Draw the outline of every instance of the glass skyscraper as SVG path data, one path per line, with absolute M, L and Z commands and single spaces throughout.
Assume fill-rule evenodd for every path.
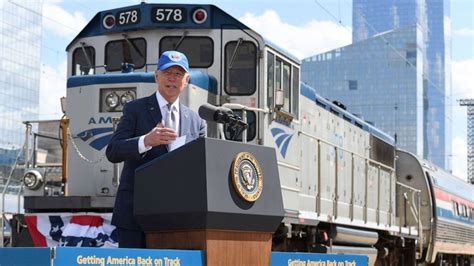
M 418 52 L 422 54 L 422 59 L 417 61 L 416 73 L 423 75 L 423 104 L 418 106 L 416 116 L 408 117 L 402 119 L 418 119 L 422 111 L 423 123 L 423 136 L 417 139 L 417 151 L 421 144 L 423 148 L 421 156 L 448 170 L 452 167 L 450 162 L 451 144 L 451 113 L 448 105 L 451 92 L 450 53 L 450 0 L 353 0 L 353 45 L 357 45 L 361 41 L 367 40 L 374 36 L 384 36 L 384 32 L 405 28 L 416 25 L 420 32 L 423 43 L 416 42 L 418 46 L 423 48 Z M 374 69 L 373 65 L 380 65 L 375 62 L 381 59 L 373 56 L 367 56 L 363 61 L 353 62 L 363 67 L 367 67 L 364 76 L 369 76 L 376 72 L 382 79 L 393 74 Z M 385 46 L 392 49 L 394 53 L 402 56 L 411 57 L 406 52 L 408 47 L 399 47 L 401 42 L 395 39 L 385 44 Z M 358 103 L 351 99 L 351 103 L 346 102 L 349 106 L 360 104 L 377 106 L 378 102 L 371 99 L 377 99 L 377 95 L 360 95 L 364 97 L 363 102 Z M 322 94 L 329 98 L 334 98 L 338 93 L 329 89 Z M 317 85 L 311 81 L 314 77 L 303 74 L 302 79 L 312 85 Z M 378 90 L 383 90 L 384 87 L 394 87 L 391 83 L 378 84 Z M 388 132 L 395 132 L 393 128 L 380 127 Z M 308 73 L 312 69 L 305 69 L 305 63 L 302 69 L 303 73 Z M 406 146 L 402 139 L 398 139 L 400 146 Z M 421 73 L 418 66 L 423 60 L 423 68 Z M 376 51 L 361 51 L 370 55 Z M 345 76 L 339 76 L 339 80 L 346 80 Z M 369 116 L 373 114 L 361 113 L 362 116 Z M 401 110 L 397 107 L 397 117 Z M 399 82 L 395 79 L 386 82 Z M 343 66 L 341 68 L 349 68 L 353 66 Z M 389 67 L 386 72 L 392 71 Z M 394 97 L 398 92 L 393 92 Z M 398 134 L 399 138 L 405 137 Z M 392 64 L 388 60 L 386 64 Z M 375 86 L 374 83 L 367 86 Z
M 341 102 L 346 106 L 347 110 L 361 117 L 396 138 L 397 146 L 421 156 L 423 152 L 423 92 L 423 76 L 424 62 L 423 57 L 424 45 L 422 30 L 418 27 L 412 26 L 383 33 L 353 44 L 305 59 L 302 64 L 302 80 L 316 89 L 318 93 L 327 98 Z
M 426 76 L 425 81 L 424 129 L 424 157 L 436 164 L 447 169 L 451 168 L 450 156 L 451 150 L 451 132 L 452 128 L 451 121 L 452 114 L 448 106 L 449 100 L 448 98 L 451 94 L 451 56 L 450 52 L 451 48 L 450 32 L 451 28 L 450 21 L 450 0 L 353 0 L 353 43 L 362 40 L 381 32 L 417 24 L 421 27 L 424 36 L 426 51 L 426 59 L 425 70 Z
M 39 104 L 40 72 L 41 63 L 40 63 L 42 28 L 42 1 L 14 0 L 10 1 L 0 1 L 0 166 L 9 166 L 14 160 L 25 139 L 25 127 L 21 122 L 27 120 L 34 120 L 38 118 Z

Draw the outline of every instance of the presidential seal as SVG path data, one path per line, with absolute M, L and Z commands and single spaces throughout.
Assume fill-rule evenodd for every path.
M 260 196 L 262 192 L 263 188 L 263 174 L 260 166 L 257 160 L 254 155 L 248 152 L 242 152 L 237 154 L 232 163 L 232 168 L 231 177 L 234 188 L 239 196 L 246 201 L 251 202 L 255 202 Z

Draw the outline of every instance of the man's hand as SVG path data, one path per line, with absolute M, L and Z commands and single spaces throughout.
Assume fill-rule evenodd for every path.
M 163 121 L 162 121 L 148 133 L 145 135 L 144 139 L 144 143 L 145 147 L 152 147 L 160 145 L 165 145 L 169 144 L 174 141 L 177 137 L 175 130 L 168 128 L 165 127 Z

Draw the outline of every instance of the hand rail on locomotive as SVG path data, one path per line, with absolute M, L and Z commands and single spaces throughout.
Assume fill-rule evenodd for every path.
M 409 232 L 407 234 L 412 235 L 411 229 L 412 227 L 407 224 L 407 207 L 408 205 L 414 219 L 416 220 L 417 224 L 417 231 L 418 235 L 417 239 L 419 251 L 417 253 L 417 259 L 420 259 L 423 252 L 423 232 L 421 220 L 421 190 L 414 188 L 397 181 L 396 185 L 404 189 L 408 190 L 407 192 L 403 192 L 402 196 L 404 209 L 403 208 L 404 215 L 399 215 L 399 233 L 403 232 L 402 231 L 402 227 L 408 227 Z M 411 197 L 408 196 L 410 193 Z M 401 219 L 404 218 L 404 221 Z M 410 202 L 410 198 L 412 199 Z
M 335 168 L 338 169 L 338 162 L 337 158 L 338 150 L 351 154 L 352 166 L 351 177 L 352 183 L 355 179 L 354 178 L 355 173 L 354 170 L 354 157 L 358 157 L 364 160 L 366 167 L 366 171 L 365 176 L 369 175 L 367 174 L 369 164 L 375 165 L 378 170 L 378 177 L 380 180 L 380 173 L 382 168 L 385 168 L 390 173 L 391 179 L 395 171 L 394 168 L 366 157 L 366 156 L 357 153 L 346 149 L 338 145 L 328 141 L 324 140 L 306 132 L 302 131 L 298 131 L 298 134 L 301 134 L 311 138 L 317 141 L 318 152 L 316 153 L 320 154 L 321 149 L 321 142 L 331 147 L 333 147 L 336 155 Z M 319 191 L 317 197 L 316 210 L 319 213 L 321 210 L 321 200 L 320 195 Z M 367 199 L 366 197 L 364 207 L 364 220 L 367 221 Z M 337 190 L 337 184 L 333 201 L 334 206 L 338 205 L 337 204 L 338 193 Z M 322 168 L 320 159 L 318 161 L 318 169 Z M 379 207 L 377 207 L 377 221 L 380 215 L 379 211 Z M 337 208 L 332 208 L 335 210 L 334 217 L 337 218 Z M 352 216 L 349 218 L 353 219 L 354 212 L 352 210 L 349 215 Z M 318 180 L 320 180 L 321 171 L 318 171 Z M 351 199 L 351 210 L 354 204 Z M 391 210 L 388 214 L 391 215 Z M 321 158 L 319 154 L 318 158 Z M 337 175 L 335 179 L 337 181 Z M 336 176 L 338 171 L 336 171 Z
M 356 156 L 362 159 L 366 159 L 367 161 L 368 162 L 379 167 L 380 167 L 384 168 L 392 173 L 396 170 L 394 168 L 384 164 L 376 161 L 358 153 L 349 150 L 344 148 L 343 147 L 323 139 L 317 137 L 309 133 L 302 131 L 298 131 L 298 134 L 301 134 L 311 138 L 319 142 L 321 142 L 328 145 L 338 149 L 342 151 L 350 153 L 351 155 Z
M 66 183 L 66 173 L 67 169 L 66 162 L 67 160 L 66 147 L 67 139 L 65 133 L 65 128 L 63 123 L 66 118 L 59 120 L 38 120 L 24 121 L 25 127 L 25 140 L 16 157 L 6 181 L 2 187 L 2 192 L 1 215 L 10 214 L 5 208 L 5 203 L 6 195 L 15 192 L 17 207 L 16 213 L 21 213 L 21 197 L 23 189 L 25 185 L 25 178 L 28 174 L 29 182 L 33 187 L 39 184 L 48 182 L 58 188 L 48 192 L 64 195 L 64 190 Z M 40 133 L 33 132 L 33 124 L 42 125 L 50 124 L 54 126 Z M 55 160 L 47 160 L 38 151 L 45 151 L 49 151 L 56 154 Z M 59 140 L 59 147 L 49 143 L 52 141 Z M 0 231 L 0 240 L 3 240 L 3 229 Z M 56 130 L 56 124 L 60 125 L 58 133 Z M 48 150 L 44 150 L 42 145 L 49 147 Z M 14 182 L 19 183 L 19 186 L 12 186 Z M 2 218 L 0 225 L 3 228 L 4 222 Z M 43 141 L 40 148 L 39 140 Z M 23 171 L 18 174 L 16 170 Z M 59 156 L 62 160 L 59 162 Z
M 25 140 L 22 147 L 18 152 L 9 174 L 7 178 L 6 182 L 1 182 L 4 184 L 2 191 L 0 225 L 1 228 L 0 233 L 0 247 L 4 247 L 5 233 L 5 226 L 6 214 L 13 214 L 5 211 L 5 207 L 6 195 L 11 189 L 10 187 L 12 182 L 14 182 L 14 172 L 17 167 L 21 157 L 23 155 L 25 156 L 24 167 L 26 168 L 30 166 L 31 161 L 31 157 L 29 152 L 29 139 L 32 132 L 32 126 L 30 122 L 26 121 L 24 123 L 26 127 L 25 134 Z M 19 186 L 17 193 L 17 212 L 15 213 L 20 213 L 21 193 L 23 186 L 23 182 L 20 180 L 18 180 Z

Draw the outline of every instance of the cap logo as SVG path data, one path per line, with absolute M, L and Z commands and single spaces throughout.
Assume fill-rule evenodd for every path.
M 181 60 L 182 58 L 180 57 L 182 56 L 176 53 L 174 53 L 169 55 L 170 60 L 175 61 L 173 62 L 177 62 Z

